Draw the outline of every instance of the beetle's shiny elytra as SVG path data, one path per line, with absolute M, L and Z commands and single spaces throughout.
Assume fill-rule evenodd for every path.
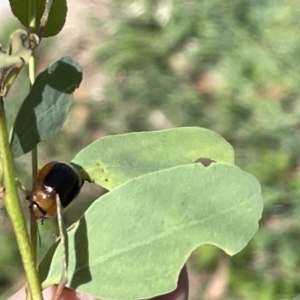
M 56 197 L 58 194 L 63 208 L 67 207 L 70 203 L 79 193 L 84 181 L 80 177 L 79 173 L 75 167 L 68 163 L 52 161 L 46 164 L 38 173 L 33 185 L 33 189 L 31 193 L 29 209 L 36 219 L 41 219 L 43 220 L 48 217 L 55 216 L 57 213 Z

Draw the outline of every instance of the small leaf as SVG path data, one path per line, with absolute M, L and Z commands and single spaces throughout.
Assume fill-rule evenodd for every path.
M 200 164 L 194 164 L 176 167 L 140 176 L 115 189 L 103 196 L 91 206 L 77 225 L 69 231 L 69 287 L 82 293 L 86 293 L 95 297 L 117 299 L 144 299 L 168 292 L 175 289 L 179 272 L 193 250 L 203 244 L 212 244 L 222 249 L 230 255 L 234 255 L 245 247 L 258 228 L 258 221 L 261 217 L 263 204 L 260 185 L 253 176 L 230 164 L 214 163 L 207 167 Z M 55 244 L 40 265 L 40 274 L 45 286 L 58 283 L 61 272 L 61 251 Z
M 12 130 L 11 141 L 11 148 L 14 159 L 32 150 L 38 143 L 51 137 L 60 130 L 64 122 L 73 98 L 72 94 L 79 85 L 82 79 L 82 74 L 80 66 L 69 57 L 64 57 L 54 63 L 38 75 L 30 92 L 24 101 L 18 113 Z
M 57 35 L 62 29 L 64 26 L 66 20 L 67 10 L 67 4 L 66 0 L 59 0 L 54 1 L 50 11 L 49 17 L 43 35 L 43 37 L 48 37 Z
M 57 35 L 62 29 L 64 25 L 66 17 L 67 11 L 67 5 L 66 0 L 55 0 L 52 6 L 50 12 L 47 24 L 44 32 L 43 37 L 47 37 Z M 31 0 L 10 0 L 11 9 L 13 13 L 26 28 L 29 28 L 29 7 Z M 36 0 L 36 6 L 37 8 L 36 13 L 37 29 L 40 25 L 40 21 L 44 11 L 45 7 L 45 0 Z
M 72 162 L 82 167 L 89 176 L 97 183 L 108 189 L 114 188 L 130 179 L 140 175 L 179 165 L 192 163 L 202 158 L 210 159 L 219 162 L 223 162 L 234 163 L 234 154 L 232 146 L 223 138 L 218 134 L 207 129 L 195 127 L 185 127 L 160 131 L 132 133 L 105 137 L 98 140 L 88 146 L 78 153 Z
M 9 90 L 15 79 L 23 67 L 28 63 L 31 56 L 34 50 L 39 44 L 39 38 L 34 34 L 30 34 L 24 30 L 17 30 L 11 34 L 8 53 L 3 50 L 0 44 L 0 96 L 6 96 Z

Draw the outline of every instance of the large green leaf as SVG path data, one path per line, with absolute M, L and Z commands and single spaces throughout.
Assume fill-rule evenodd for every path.
M 66 0 L 58 0 L 54 1 L 50 11 L 48 21 L 43 34 L 43 37 L 53 36 L 59 33 L 63 27 L 66 19 L 67 9 L 67 5 Z M 29 9 L 31 0 L 9 0 L 10 2 L 11 9 L 13 13 L 26 28 L 29 28 Z M 37 28 L 39 28 L 41 18 L 45 8 L 45 0 L 36 0 L 36 14 Z
M 218 134 L 207 129 L 196 127 L 186 127 L 160 131 L 132 133 L 113 136 L 108 136 L 100 139 L 91 144 L 79 152 L 72 162 L 82 167 L 89 177 L 99 184 L 108 189 L 114 188 L 130 179 L 140 175 L 179 165 L 192 163 L 201 158 L 208 158 L 215 161 L 233 163 L 234 161 L 234 154 L 232 146 L 223 138 Z
M 77 225 L 69 231 L 69 287 L 96 297 L 118 299 L 144 299 L 173 290 L 176 285 L 179 272 L 193 250 L 202 244 L 208 243 L 218 246 L 231 256 L 244 248 L 257 230 L 263 207 L 260 185 L 253 176 L 230 164 L 216 163 L 206 168 L 200 164 L 184 165 L 140 176 L 111 191 L 96 201 L 89 209 Z M 59 282 L 62 268 L 61 250 L 56 243 L 40 265 L 40 274 L 45 286 Z
M 48 139 L 60 130 L 64 122 L 73 99 L 72 93 L 79 85 L 82 79 L 82 74 L 80 66 L 69 57 L 64 57 L 54 63 L 38 75 L 30 92 L 24 101 L 18 113 L 12 130 L 11 141 L 11 148 L 13 156 L 16 158 L 30 151 L 41 141 Z

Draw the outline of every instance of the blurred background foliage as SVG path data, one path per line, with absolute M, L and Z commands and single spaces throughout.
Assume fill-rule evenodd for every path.
M 256 176 L 262 184 L 265 203 L 265 209 L 260 229 L 248 246 L 239 254 L 231 258 L 212 246 L 202 246 L 192 254 L 189 264 L 191 291 L 190 299 L 266 300 L 273 299 L 300 299 L 300 183 L 298 177 L 300 147 L 299 143 L 300 115 L 300 68 L 298 27 L 300 23 L 300 7 L 298 1 L 244 0 L 191 0 L 187 1 L 165 0 L 94 0 L 85 5 L 77 1 L 69 2 L 69 13 L 67 26 L 57 38 L 44 43 L 37 55 L 40 69 L 62 55 L 69 55 L 80 62 L 84 71 L 84 82 L 76 94 L 75 103 L 62 133 L 42 145 L 40 161 L 44 163 L 52 159 L 70 160 L 83 146 L 104 135 L 135 131 L 162 129 L 181 126 L 201 126 L 217 131 L 234 146 L 237 165 Z M 16 282 L 19 272 L 20 261 L 15 260 L 16 250 L 9 224 L 3 211 L 0 241 L 8 250 L 0 251 L 0 293 Z M 100 190 L 89 186 L 84 191 L 71 214 L 71 220 L 82 205 L 88 205 Z M 12 113 L 22 100 L 26 85 L 20 75 L 18 87 L 13 90 L 10 97 L 18 100 L 9 99 Z M 30 186 L 28 157 L 17 162 L 18 169 L 25 182 Z M 41 229 L 42 249 L 49 247 L 48 239 L 43 237 L 52 225 L 46 225 Z M 6 27 L 9 33 L 12 26 L 10 22 Z M 2 29 L 1 40 L 6 35 Z

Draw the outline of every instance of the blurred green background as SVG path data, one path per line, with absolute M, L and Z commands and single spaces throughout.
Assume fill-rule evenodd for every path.
M 44 41 L 37 54 L 38 70 L 42 70 L 52 61 L 69 54 L 83 66 L 84 81 L 75 95 L 75 102 L 61 134 L 40 146 L 40 165 L 52 159 L 69 160 L 83 147 L 104 135 L 146 130 L 157 130 L 181 126 L 201 126 L 217 131 L 234 146 L 237 165 L 256 176 L 262 184 L 265 208 L 259 231 L 247 247 L 239 254 L 231 258 L 212 246 L 202 246 L 193 253 L 188 264 L 191 288 L 190 299 L 262 300 L 277 299 L 300 299 L 300 183 L 298 178 L 300 147 L 299 143 L 300 121 L 300 40 L 299 36 L 300 18 L 300 6 L 297 0 L 266 1 L 254 0 L 191 0 L 187 1 L 159 0 L 95 0 L 87 2 L 69 0 L 69 13 L 66 26 L 56 38 Z M 21 264 L 11 228 L 4 210 L 0 211 L 0 295 L 4 293 L 4 298 L 23 284 Z M 22 74 L 7 100 L 10 124 L 29 87 Z M 72 223 L 80 214 L 81 207 L 86 206 L 103 191 L 92 185 L 85 187 L 79 199 L 66 217 L 67 222 Z M 49 220 L 41 229 L 41 256 L 51 244 L 51 236 L 55 229 L 55 221 Z M 17 161 L 17 170 L 22 181 L 30 187 L 30 159 L 26 157 Z M 12 29 L 21 26 L 13 19 L 0 29 L 1 44 L 5 44 Z M 23 206 L 28 217 L 26 200 Z

